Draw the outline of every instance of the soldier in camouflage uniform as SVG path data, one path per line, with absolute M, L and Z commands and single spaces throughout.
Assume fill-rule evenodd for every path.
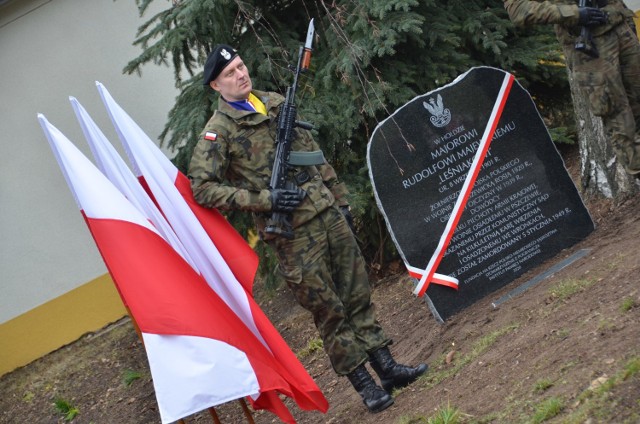
M 326 162 L 320 165 L 296 167 L 290 175 L 298 187 L 294 190 L 269 189 L 276 148 L 275 141 L 279 109 L 284 100 L 281 95 L 254 90 L 246 67 L 233 48 L 219 44 L 208 57 L 204 71 L 204 84 L 221 93 L 217 110 L 206 125 L 192 156 L 189 173 L 195 198 L 201 205 L 222 210 L 237 209 L 253 213 L 258 233 L 277 253 L 281 273 L 298 302 L 312 314 L 335 372 L 348 377 L 371 412 L 382 411 L 392 404 L 391 389 L 408 385 L 427 371 L 427 364 L 410 367 L 395 363 L 387 346 L 392 343 L 376 320 L 370 298 L 370 287 L 363 259 L 350 226 L 352 219 L 348 210 L 347 189 L 339 180 L 333 168 Z M 266 219 L 273 211 L 292 214 L 293 239 L 264 232 Z M 309 152 L 320 150 L 309 131 L 297 128 L 292 150 Z M 377 385 L 365 367 L 367 360 L 380 377 L 383 389 Z
M 505 7 L 511 19 L 516 25 L 555 24 L 556 35 L 564 50 L 567 65 L 576 83 L 586 95 L 594 115 L 602 117 L 605 132 L 611 143 L 618 159 L 628 174 L 635 175 L 640 174 L 640 128 L 640 45 L 635 29 L 632 11 L 628 9 L 622 0 L 592 0 L 593 7 L 578 7 L 577 1 L 565 0 L 533 1 L 522 0 L 504 0 Z M 593 57 L 575 49 L 577 39 L 580 34 L 581 26 L 585 26 L 591 31 L 593 46 L 599 53 L 599 57 Z

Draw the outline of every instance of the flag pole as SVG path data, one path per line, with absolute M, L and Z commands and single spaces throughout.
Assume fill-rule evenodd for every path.
M 214 424 L 221 424 L 221 422 L 214 407 L 211 407 L 208 409 L 213 420 Z
M 254 424 L 254 422 L 252 414 L 248 407 L 244 398 L 241 398 L 237 400 L 240 403 L 246 418 L 249 424 Z

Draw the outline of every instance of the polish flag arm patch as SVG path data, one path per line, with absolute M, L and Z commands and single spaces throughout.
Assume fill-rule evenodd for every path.
M 206 140 L 215 141 L 216 141 L 218 135 L 216 134 L 218 133 L 210 132 L 206 132 L 204 137 Z

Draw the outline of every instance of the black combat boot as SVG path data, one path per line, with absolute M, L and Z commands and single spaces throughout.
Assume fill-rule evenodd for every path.
M 383 347 L 375 351 L 370 354 L 370 361 L 373 368 L 380 378 L 383 389 L 389 393 L 395 388 L 402 388 L 412 383 L 416 380 L 428 370 L 427 364 L 420 364 L 414 368 L 396 363 L 387 347 Z
M 363 364 L 359 366 L 353 371 L 347 375 L 348 379 L 362 398 L 365 405 L 371 413 L 375 413 L 380 412 L 392 405 L 394 401 L 390 394 L 377 385 Z

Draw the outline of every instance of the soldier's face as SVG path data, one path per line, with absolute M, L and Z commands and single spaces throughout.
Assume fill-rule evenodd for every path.
M 239 56 L 236 56 L 223 70 L 217 78 L 209 83 L 211 88 L 220 93 L 225 100 L 230 101 L 239 101 L 247 99 L 252 89 L 252 84 L 248 70 Z

